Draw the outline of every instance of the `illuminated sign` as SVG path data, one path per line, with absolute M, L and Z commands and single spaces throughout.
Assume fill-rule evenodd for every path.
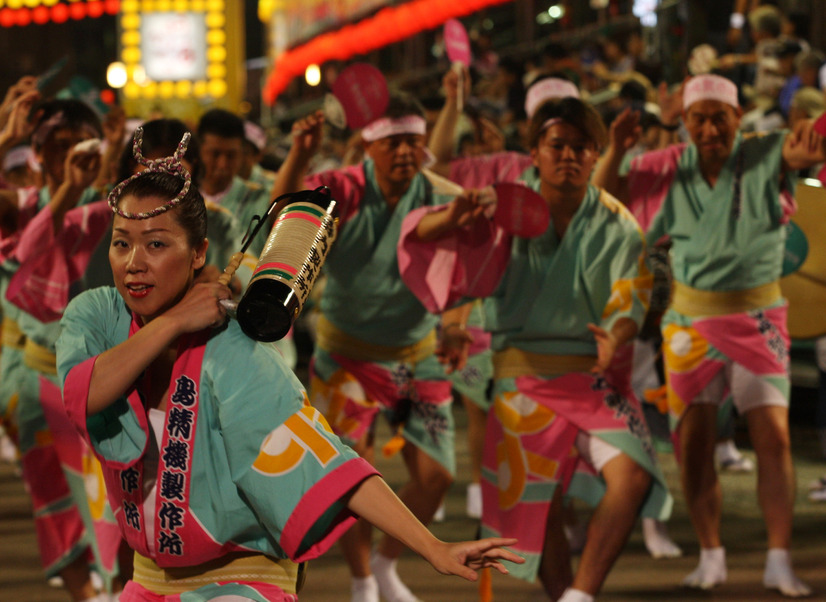
M 148 79 L 159 81 L 200 80 L 206 78 L 207 61 L 206 26 L 204 13 L 150 13 L 143 16 L 141 23 L 141 47 L 142 62 Z
M 227 59 L 226 8 L 224 0 L 121 0 L 121 60 L 126 66 L 128 80 L 122 91 L 127 99 L 211 98 L 215 99 L 227 96 Z

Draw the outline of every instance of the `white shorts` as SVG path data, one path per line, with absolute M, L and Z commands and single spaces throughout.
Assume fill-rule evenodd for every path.
M 724 400 L 723 396 L 727 383 L 733 398 L 734 406 L 741 415 L 757 407 L 770 406 L 788 407 L 789 401 L 779 390 L 741 365 L 726 359 L 724 369 L 719 371 L 702 391 L 691 402 L 698 403 L 721 405 Z
M 595 468 L 598 473 L 601 473 L 604 466 L 611 460 L 622 453 L 618 448 L 608 443 L 603 440 L 584 431 L 580 431 L 575 441 L 575 445 L 582 457 Z

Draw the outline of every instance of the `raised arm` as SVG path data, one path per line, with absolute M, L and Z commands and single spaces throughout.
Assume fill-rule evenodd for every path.
M 98 190 L 104 191 L 111 185 L 116 184 L 118 160 L 123 149 L 126 123 L 126 115 L 122 108 L 114 107 L 106 116 L 102 123 L 102 127 L 106 144 L 100 164 L 99 172 L 93 186 Z
M 627 178 L 619 175 L 619 169 L 626 151 L 636 143 L 640 135 L 639 114 L 628 107 L 614 119 L 609 130 L 609 145 L 596 167 L 592 179 L 594 185 L 604 189 L 619 200 L 627 203 Z
M 454 154 L 454 139 L 455 129 L 461 114 L 458 104 L 460 78 L 463 85 L 463 97 L 467 98 L 471 89 L 469 72 L 463 66 L 463 73 L 461 77 L 454 69 L 449 70 L 442 79 L 445 96 L 445 102 L 429 137 L 428 146 L 436 158 L 436 164 L 430 168 L 447 178 L 450 170 L 449 166 Z
M 798 123 L 794 131 L 786 136 L 782 153 L 783 171 L 791 171 L 805 169 L 826 161 L 826 138 L 820 132 L 826 131 L 824 116 L 816 120 L 806 120 Z
M 509 572 L 501 563 L 502 559 L 521 564 L 524 559 L 500 547 L 516 543 L 515 539 L 491 538 L 468 542 L 448 543 L 437 539 L 407 508 L 391 490 L 381 477 L 373 476 L 362 482 L 349 499 L 348 508 L 423 557 L 440 573 L 460 576 L 474 582 L 477 578 L 475 570 L 492 566 L 505 575 Z
M 24 76 L 7 90 L 3 101 L 0 105 L 0 130 L 4 127 L 11 115 L 15 102 L 21 97 L 31 92 L 36 91 L 37 82 L 37 78 L 33 76 Z
M 272 200 L 284 194 L 292 193 L 303 189 L 302 183 L 311 160 L 318 150 L 322 139 L 323 133 L 322 129 L 325 118 L 320 110 L 306 117 L 295 122 L 292 127 L 292 145 L 287 157 L 277 173 L 272 192 Z M 274 214 L 278 213 L 277 209 Z
M 67 155 L 64 166 L 64 179 L 56 190 L 49 203 L 52 214 L 55 234 L 62 230 L 64 217 L 68 211 L 76 206 L 84 191 L 94 183 L 99 174 L 101 163 L 101 156 L 98 150 L 79 150 L 73 147 Z

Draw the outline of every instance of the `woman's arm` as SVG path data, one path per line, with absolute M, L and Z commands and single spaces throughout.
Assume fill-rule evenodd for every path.
M 87 404 L 87 416 L 93 415 L 107 408 L 128 391 L 146 368 L 175 342 L 180 335 L 199 331 L 210 326 L 215 327 L 222 325 L 227 312 L 217 301 L 232 298 L 228 287 L 215 283 L 201 283 L 192 287 L 178 304 L 146 324 L 124 342 L 100 354 L 95 362 L 92 373 Z
M 502 559 L 521 564 L 524 559 L 500 547 L 516 543 L 515 539 L 491 538 L 470 542 L 448 543 L 437 539 L 410 511 L 392 491 L 381 477 L 374 476 L 363 481 L 350 497 L 348 504 L 349 509 L 422 556 L 440 573 L 457 575 L 474 582 L 477 578 L 476 569 L 492 567 L 504 574 L 509 572 L 498 560 Z

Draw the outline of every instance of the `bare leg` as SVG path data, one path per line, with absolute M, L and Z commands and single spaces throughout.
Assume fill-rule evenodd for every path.
M 589 524 L 586 542 L 573 584 L 573 588 L 592 595 L 598 593 L 609 571 L 624 546 L 635 523 L 641 505 L 650 487 L 651 481 L 650 475 L 627 455 L 622 454 L 610 460 L 603 468 L 602 475 L 606 482 L 606 492 L 596 509 Z
M 757 456 L 758 464 L 758 498 L 763 512 L 767 530 L 769 548 L 789 548 L 791 540 L 792 518 L 795 493 L 794 471 L 791 457 L 787 408 L 777 406 L 762 406 L 749 411 L 746 415 L 751 440 Z
M 695 404 L 687 409 L 679 425 L 681 482 L 692 524 L 702 549 L 720 548 L 721 544 L 719 535 L 722 495 L 714 464 L 714 449 L 716 441 L 716 424 L 717 406 L 712 404 Z
M 785 595 L 794 597 L 809 595 L 812 590 L 793 575 L 789 553 L 795 492 L 795 480 L 790 448 L 787 408 L 779 406 L 762 406 L 749 411 L 746 415 L 751 439 L 757 455 L 758 473 L 758 496 L 767 529 L 769 550 L 764 576 L 764 586 L 778 589 Z
M 60 575 L 64 582 L 64 586 L 69 593 L 76 602 L 89 599 L 93 597 L 97 594 L 91 582 L 88 562 L 84 554 L 82 554 L 59 572 Z
M 487 413 L 463 394 L 461 398 L 467 413 L 468 421 L 468 448 L 470 457 L 471 481 L 467 488 L 466 513 L 470 518 L 482 518 L 481 475 L 482 459 L 484 450 Z
M 557 487 L 550 508 L 546 524 L 546 531 L 539 571 L 539 578 L 551 599 L 556 600 L 573 581 L 573 575 L 571 570 L 569 545 L 563 529 L 563 508 L 561 487 Z
M 687 409 L 679 425 L 681 482 L 693 527 L 701 546 L 700 560 L 697 568 L 684 579 L 683 584 L 689 587 L 709 589 L 727 580 L 726 555 L 719 536 L 721 514 L 722 494 L 714 463 L 714 452 L 716 441 L 716 418 L 718 409 L 716 405 L 699 403 Z

